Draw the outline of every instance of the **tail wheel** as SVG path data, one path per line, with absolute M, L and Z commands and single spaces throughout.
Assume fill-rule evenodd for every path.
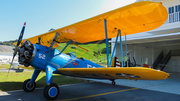
M 34 90 L 36 86 L 36 85 L 35 81 L 34 83 L 30 82 L 31 79 L 28 79 L 24 81 L 23 86 L 23 90 L 26 92 L 30 92 Z
M 57 98 L 59 94 L 59 88 L 57 84 L 53 83 L 49 83 L 49 84 L 45 86 L 44 91 L 44 97 L 49 100 L 53 100 Z
M 112 81 L 112 85 L 115 85 L 117 83 L 114 81 Z
M 115 85 L 116 84 L 115 79 L 110 79 L 108 80 L 112 81 L 112 85 Z

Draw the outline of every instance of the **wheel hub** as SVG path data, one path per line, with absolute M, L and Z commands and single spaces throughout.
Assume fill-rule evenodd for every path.
M 34 84 L 29 81 L 26 86 L 26 87 L 28 90 L 32 90 L 34 88 Z
M 57 95 L 57 91 L 56 87 L 51 87 L 49 90 L 49 96 L 51 97 L 55 97 Z

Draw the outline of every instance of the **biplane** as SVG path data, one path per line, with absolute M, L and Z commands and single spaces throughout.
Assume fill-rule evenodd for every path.
M 46 85 L 43 92 L 45 98 L 51 100 L 57 98 L 59 93 L 59 89 L 58 85 L 52 82 L 53 77 L 53 73 L 77 77 L 87 78 L 102 79 L 106 79 L 111 80 L 113 85 L 115 84 L 115 79 L 145 80 L 158 80 L 165 79 L 169 77 L 168 73 L 162 71 L 149 68 L 139 67 L 124 67 L 123 62 L 121 67 L 111 67 L 113 58 L 109 59 L 108 39 L 116 37 L 114 49 L 115 51 L 118 38 L 120 38 L 121 52 L 122 50 L 122 45 L 121 36 L 148 31 L 157 28 L 166 22 L 168 15 L 166 8 L 160 3 L 149 1 L 144 1 L 140 2 L 137 2 L 115 10 L 99 15 L 77 23 L 61 28 L 52 31 L 36 36 L 26 39 L 22 40 L 25 28 L 25 23 L 20 34 L 14 50 L 13 57 L 18 53 L 18 57 L 19 63 L 26 67 L 31 66 L 35 69 L 33 74 L 31 78 L 24 81 L 23 88 L 25 92 L 31 92 L 35 89 L 36 85 L 35 81 L 41 71 L 46 71 Z M 63 52 L 67 47 L 70 44 L 74 42 L 83 43 L 94 42 L 92 41 L 106 40 L 107 62 L 107 67 L 102 66 L 98 64 L 88 60 L 84 58 L 79 58 L 75 56 L 71 53 L 65 54 Z M 57 43 L 64 43 L 65 42 L 68 44 L 60 51 L 55 47 L 59 47 Z M 111 58 L 115 55 L 113 50 Z

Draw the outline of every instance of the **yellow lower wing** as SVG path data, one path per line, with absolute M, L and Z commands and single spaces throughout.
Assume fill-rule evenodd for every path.
M 93 78 L 97 78 L 114 79 L 127 79 L 144 80 L 159 80 L 168 78 L 170 75 L 168 73 L 161 71 L 148 68 L 140 67 L 131 67 L 119 68 L 115 68 L 109 67 L 111 68 L 59 68 L 58 71 L 65 75 L 73 76 L 78 77 Z

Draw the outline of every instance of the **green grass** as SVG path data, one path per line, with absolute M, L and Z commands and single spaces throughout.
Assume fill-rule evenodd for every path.
M 106 66 L 107 62 L 106 46 L 106 44 L 104 43 L 96 44 L 95 46 L 95 43 L 92 43 L 88 44 L 82 44 L 78 45 L 88 50 L 90 51 L 88 52 L 74 45 L 70 44 L 63 53 L 69 53 L 73 52 L 73 54 L 79 58 L 82 57 L 89 60 L 102 65 L 105 66 Z M 66 43 L 62 43 L 58 45 L 61 46 L 56 49 L 61 50 L 65 47 Z M 94 51 L 97 52 L 99 51 L 101 53 L 97 56 L 94 56 Z M 75 47 L 75 49 L 73 48 L 71 47 Z M 111 54 L 108 55 L 111 56 Z
M 18 73 L 10 72 L 8 78 L 6 79 L 7 72 L 0 72 L 0 92 L 5 91 L 18 90 L 22 89 L 22 85 L 24 81 L 32 76 L 33 72 L 26 72 Z M 88 81 L 81 79 L 71 78 L 61 75 L 57 74 L 53 74 L 53 83 L 55 83 L 59 85 L 74 84 L 83 83 L 88 82 Z M 36 81 L 36 88 L 43 87 L 45 87 L 46 83 L 46 77 L 44 72 L 41 72 L 38 77 Z
M 10 66 L 10 64 L 1 64 L 0 67 L 0 69 L 9 68 Z
M 10 68 L 10 64 L 0 64 L 0 69 L 9 69 Z M 18 66 L 21 68 L 30 70 L 34 70 L 34 68 L 30 66 L 29 67 L 25 67 L 21 65 L 22 66 Z M 17 69 L 17 67 L 14 68 Z

